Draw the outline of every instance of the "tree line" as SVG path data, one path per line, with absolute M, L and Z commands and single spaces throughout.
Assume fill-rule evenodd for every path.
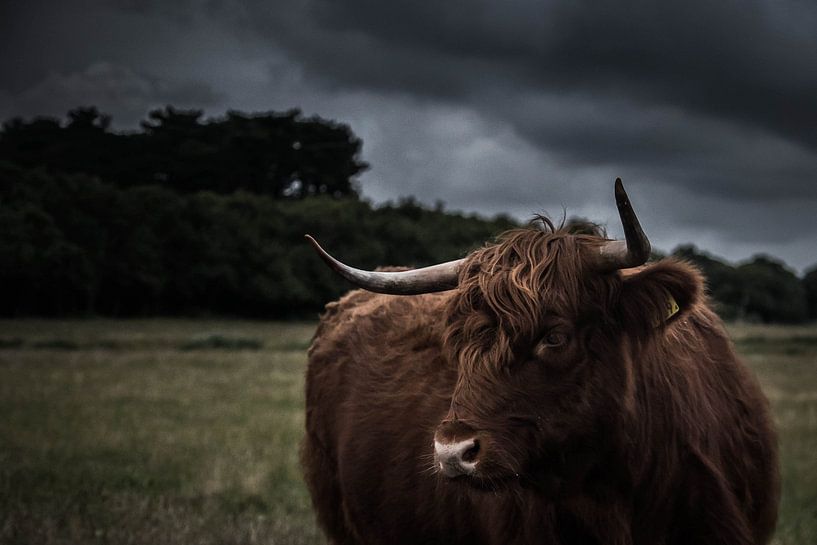
M 84 174 L 57 174 L 0 162 L 0 312 L 6 316 L 108 315 L 112 316 L 218 314 L 255 317 L 287 317 L 312 316 L 327 302 L 339 296 L 350 287 L 327 268 L 304 239 L 305 232 L 315 235 L 327 248 L 358 266 L 374 268 L 385 263 L 424 265 L 456 257 L 514 224 L 508 217 L 489 220 L 426 208 L 410 200 L 375 208 L 361 199 L 323 195 L 304 199 L 277 199 L 244 191 L 223 195 L 207 191 L 185 194 L 157 185 L 120 188 Z
M 93 108 L 74 109 L 66 119 L 9 120 L 0 131 L 0 314 L 13 317 L 93 315 L 120 316 L 216 314 L 279 318 L 311 316 L 350 287 L 325 267 L 302 237 L 311 232 L 329 251 L 358 266 L 403 265 L 421 266 L 460 257 L 500 232 L 519 225 L 509 217 L 482 218 L 425 206 L 410 198 L 376 207 L 359 197 L 356 176 L 368 166 L 360 158 L 361 143 L 348 126 L 317 118 L 305 118 L 297 111 L 256 115 L 232 112 L 221 118 L 204 120 L 201 112 L 168 108 L 151 112 L 138 133 L 112 132 L 109 118 Z M 699 265 L 707 276 L 711 295 L 724 318 L 779 322 L 796 322 L 817 318 L 817 266 L 800 279 L 779 261 L 763 256 L 734 267 L 691 246 L 679 247 L 674 253 Z
M 359 157 L 362 143 L 347 126 L 319 118 L 304 118 L 299 110 L 253 116 L 231 111 L 222 118 L 204 120 L 202 110 L 180 110 L 169 106 L 163 109 L 151 111 L 138 132 L 124 133 L 110 130 L 111 117 L 101 113 L 94 107 L 79 108 L 69 112 L 66 121 L 44 117 L 28 121 L 18 118 L 6 122 L 0 135 L 0 158 L 20 166 L 68 174 L 88 174 L 121 188 L 156 185 L 182 193 L 205 191 L 227 194 L 242 190 L 275 198 L 300 198 L 323 194 L 339 197 L 357 195 L 354 178 L 368 166 Z
M 801 280 L 781 261 L 769 256 L 759 255 L 736 266 L 731 265 L 691 245 L 681 245 L 672 254 L 696 264 L 706 277 L 708 291 L 718 313 L 726 320 L 741 320 L 770 323 L 800 323 L 817 318 L 817 266 L 811 267 Z

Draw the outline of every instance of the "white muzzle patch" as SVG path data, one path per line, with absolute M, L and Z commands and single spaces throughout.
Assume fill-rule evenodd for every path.
M 438 468 L 446 477 L 454 477 L 462 475 L 469 475 L 475 472 L 478 461 L 464 461 L 464 454 L 476 446 L 476 441 L 474 438 L 461 441 L 448 443 L 442 443 L 436 440 L 434 441 L 435 457 Z

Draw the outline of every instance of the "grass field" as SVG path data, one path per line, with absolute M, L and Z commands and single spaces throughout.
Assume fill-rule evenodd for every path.
M 315 325 L 232 321 L 155 320 L 135 321 L 24 321 L 0 321 L 0 544 L 111 543 L 149 544 L 321 543 L 298 467 L 298 447 L 303 428 L 302 393 L 305 352 Z M 776 544 L 817 544 L 817 326 L 792 328 L 749 326 L 732 327 L 737 346 L 757 373 L 774 407 L 780 431 L 784 480 L 784 494 Z

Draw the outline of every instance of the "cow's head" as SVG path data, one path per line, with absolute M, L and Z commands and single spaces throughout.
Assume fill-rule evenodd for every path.
M 494 488 L 509 480 L 518 480 L 552 492 L 580 482 L 605 456 L 615 441 L 631 439 L 621 435 L 622 423 L 630 417 L 634 396 L 632 352 L 662 332 L 665 323 L 682 315 L 700 295 L 702 281 L 692 269 L 672 261 L 639 268 L 649 257 L 650 247 L 620 181 L 616 180 L 616 199 L 627 241 L 610 241 L 594 228 L 579 234 L 568 228 L 555 228 L 546 220 L 540 220 L 538 228 L 517 229 L 504 234 L 497 243 L 477 250 L 464 259 L 416 270 L 397 272 L 369 272 L 351 268 L 335 260 L 311 241 L 330 266 L 352 282 L 374 291 L 406 295 L 456 289 L 447 306 L 444 355 L 458 366 L 458 378 L 448 413 L 436 429 L 433 446 L 436 468 L 441 475 L 480 487 Z

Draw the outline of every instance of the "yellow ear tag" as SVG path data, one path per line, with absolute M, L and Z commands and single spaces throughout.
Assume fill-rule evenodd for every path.
M 668 321 L 676 314 L 680 311 L 680 308 L 673 296 L 668 294 L 668 298 L 665 302 L 665 315 L 663 320 L 658 319 L 655 324 L 655 327 L 660 327 L 664 323 Z
M 675 299 L 670 295 L 669 295 L 666 303 L 667 307 L 666 306 L 667 314 L 664 320 L 668 320 L 680 311 L 680 308 Z

